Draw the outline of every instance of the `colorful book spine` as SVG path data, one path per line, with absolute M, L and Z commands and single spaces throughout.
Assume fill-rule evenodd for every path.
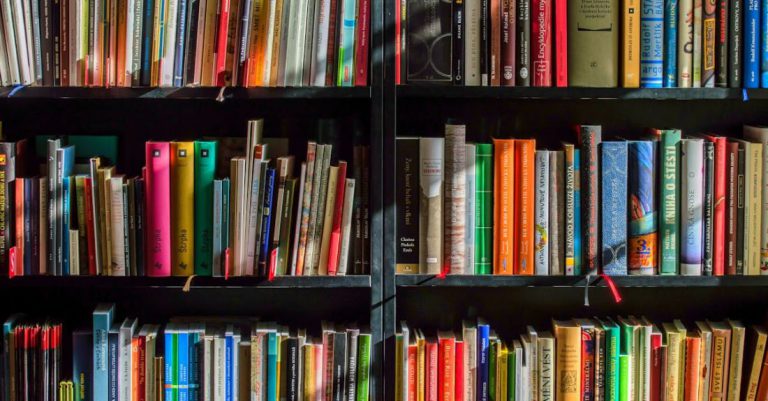
M 514 195 L 515 227 L 514 231 L 519 237 L 515 243 L 516 249 L 514 253 L 515 261 L 515 273 L 522 275 L 533 275 L 535 267 L 534 256 L 534 221 L 535 215 L 534 211 L 535 203 L 534 195 L 535 169 L 534 163 L 536 143 L 534 139 L 515 140 L 514 173 Z
M 638 11 L 641 9 L 639 0 L 624 0 L 622 3 L 622 36 L 623 44 L 622 48 L 621 77 L 622 86 L 626 88 L 636 88 L 640 86 L 640 62 L 641 58 L 640 47 L 640 37 L 641 25 Z
M 629 275 L 652 275 L 656 273 L 658 255 L 657 238 L 657 226 L 656 165 L 656 143 L 649 141 L 630 141 L 629 146 L 629 221 L 628 256 Z
M 692 24 L 693 30 L 691 66 L 691 87 L 697 88 L 701 87 L 702 67 L 702 55 L 703 51 L 702 38 L 702 0 L 693 0 L 692 9 Z
M 768 1 L 763 0 L 758 4 L 760 17 L 759 41 L 760 79 L 760 87 L 764 88 L 768 88 Z
M 146 238 L 147 250 L 146 257 L 147 275 L 152 276 L 170 276 L 171 270 L 170 193 L 170 142 L 146 142 L 146 198 L 152 202 L 147 202 L 146 218 L 147 222 Z
M 602 197 L 601 201 L 602 219 L 602 250 L 603 272 L 609 275 L 627 275 L 627 223 L 626 218 L 617 218 L 617 216 L 627 216 L 627 186 L 628 176 L 627 172 L 628 148 L 626 140 L 617 142 L 602 142 L 600 146 L 601 168 L 600 181 L 602 185 L 601 191 Z
M 193 389 L 190 388 L 191 360 L 192 355 L 190 355 L 190 334 L 188 330 L 182 327 L 176 335 L 176 342 L 175 346 L 176 350 L 176 357 L 177 371 L 176 375 L 177 379 L 178 391 L 176 400 L 181 401 L 191 401 L 190 398 Z
M 213 250 L 213 198 L 214 192 L 213 183 L 215 176 L 217 141 L 196 141 L 194 148 L 195 152 L 194 177 L 194 213 L 195 217 L 194 224 L 194 258 L 195 264 L 194 271 L 196 275 L 207 276 L 212 276 Z
M 531 36 L 532 40 L 531 53 L 532 73 L 533 77 L 532 82 L 532 86 L 541 87 L 548 87 L 552 86 L 552 0 L 531 0 L 530 4 L 531 8 Z
M 678 21 L 678 0 L 664 0 L 664 58 L 663 63 L 664 67 L 663 86 L 666 88 L 672 88 L 678 86 L 677 75 Z
M 574 214 L 574 261 L 574 275 L 581 275 L 583 263 L 583 251 L 581 230 L 582 224 L 581 197 L 581 174 L 581 153 L 580 149 L 575 149 L 574 152 Z
M 728 74 L 728 87 L 735 88 L 741 88 L 743 75 L 742 72 L 744 48 L 742 49 L 743 41 L 743 20 L 744 22 L 743 10 L 745 6 L 742 1 L 731 0 L 729 5 L 728 14 L 728 26 L 729 50 L 728 61 L 729 65 Z
M 581 157 L 580 165 L 582 169 L 581 173 L 582 209 L 581 213 L 583 227 L 583 263 L 584 273 L 597 273 L 599 268 L 598 240 L 599 236 L 599 182 L 600 172 L 598 150 L 601 139 L 601 127 L 593 125 L 584 125 L 579 127 L 579 137 Z
M 195 201 L 194 186 L 195 170 L 194 172 L 195 150 L 194 142 L 171 142 L 171 155 L 170 159 L 171 175 L 171 217 L 173 250 L 172 255 L 172 275 L 177 276 L 191 276 L 194 272 L 194 222 L 195 212 L 194 207 Z
M 555 85 L 558 87 L 568 87 L 568 32 L 567 15 L 568 13 L 567 0 L 554 0 L 554 31 L 555 61 Z
M 576 175 L 575 166 L 575 147 L 571 144 L 566 144 L 564 152 L 564 167 L 565 173 L 564 177 L 565 201 L 565 232 L 564 237 L 565 271 L 565 275 L 571 276 L 575 274 L 575 240 L 578 235 L 575 229 L 575 179 Z
M 680 144 L 681 134 L 679 130 L 661 130 L 660 135 L 662 158 L 660 165 L 661 193 L 659 244 L 661 248 L 660 269 L 660 275 L 678 275 L 679 253 L 679 238 L 680 200 Z
M 108 365 L 109 361 L 108 342 L 108 334 L 112 324 L 114 313 L 114 305 L 101 304 L 97 307 L 92 316 L 93 340 L 93 374 L 92 381 L 93 391 L 91 400 L 96 401 L 107 401 L 108 391 Z
M 644 0 L 641 5 L 640 62 L 640 86 L 650 88 L 659 88 L 663 86 L 664 32 L 664 0 Z
M 549 151 L 543 150 L 538 150 L 535 154 L 535 208 L 534 247 L 535 275 L 550 275 L 549 255 L 550 241 L 549 222 L 549 173 L 550 169 L 549 156 Z
M 729 39 L 730 41 L 729 32 L 734 21 L 729 21 L 729 10 L 731 0 L 715 0 L 717 4 L 715 20 L 716 24 L 715 43 L 715 60 L 714 83 L 715 87 L 728 87 L 728 73 L 730 68 L 729 63 Z
M 341 19 L 341 25 L 339 31 L 338 67 L 337 82 L 337 86 L 353 86 L 355 73 L 354 66 L 354 39 L 356 27 L 356 0 L 340 0 L 342 6 L 340 15 Z
M 515 212 L 514 202 L 515 198 L 515 139 L 494 139 L 493 153 L 494 151 L 493 164 L 494 168 L 493 181 L 494 185 L 493 192 L 494 199 L 493 203 L 493 220 L 488 222 L 493 226 L 493 256 L 492 261 L 494 274 L 513 274 L 515 267 Z M 490 273 L 491 266 L 489 262 L 488 269 Z
M 273 202 L 275 186 L 276 170 L 272 168 L 268 168 L 265 182 L 264 211 L 262 219 L 262 229 L 261 244 L 256 244 L 261 246 L 261 251 L 259 257 L 259 272 L 268 272 L 268 264 L 270 261 L 269 247 L 271 242 L 269 236 L 272 230 L 274 207 Z
M 693 50 L 694 28 L 693 13 L 694 9 L 693 4 L 693 0 L 678 0 L 678 18 L 677 31 L 678 37 L 677 50 L 677 65 L 678 79 L 677 86 L 685 88 L 692 87 L 693 75 Z
M 718 31 L 716 24 L 716 17 L 718 0 L 703 0 L 702 25 L 702 52 L 701 75 L 701 87 L 715 87 L 716 50 L 718 38 L 715 36 Z M 724 29 L 722 32 L 728 31 Z
M 760 61 L 761 37 L 760 32 L 761 22 L 761 0 L 745 0 L 746 8 L 744 12 L 744 33 L 743 37 L 744 41 L 743 85 L 747 88 L 756 88 L 760 87 Z
M 714 144 L 705 140 L 704 145 L 704 188 L 703 211 L 703 265 L 702 269 L 703 275 L 711 276 L 713 272 L 713 238 L 714 232 L 713 228 L 714 218 L 714 205 L 715 155 Z
M 489 336 L 490 338 L 490 326 L 486 324 L 477 324 L 477 349 L 478 353 L 477 370 L 476 401 L 489 401 L 489 385 L 490 351 Z
M 605 345 L 606 349 L 605 368 L 605 384 L 604 399 L 607 401 L 619 401 L 619 386 L 620 380 L 619 363 L 620 353 L 619 348 L 621 339 L 619 327 L 613 321 L 602 324 L 605 334 Z
M 444 243 L 444 252 L 450 274 L 464 274 L 469 273 L 469 269 L 465 266 L 466 258 L 465 238 L 466 216 L 466 205 L 465 201 L 466 185 L 466 176 L 465 172 L 466 158 L 465 147 L 466 125 L 449 122 L 445 127 L 445 163 L 444 170 L 445 186 L 444 190 L 445 214 L 444 232 L 445 236 Z
M 475 166 L 476 186 L 475 203 L 476 207 L 474 211 L 475 215 L 475 259 L 474 274 L 489 274 L 493 273 L 494 217 L 493 211 L 494 207 L 493 196 L 494 174 L 493 145 L 488 143 L 476 144 L 476 159 Z M 510 261 L 510 266 L 514 265 Z
M 727 139 L 724 137 L 711 137 L 707 138 L 714 143 L 714 166 L 713 221 L 713 274 L 717 276 L 725 275 L 726 251 L 726 211 L 727 201 L 726 197 L 727 187 L 728 165 L 728 156 Z
M 703 236 L 704 162 L 704 153 L 703 140 L 693 138 L 681 140 L 681 221 L 680 272 L 684 275 L 702 275 L 703 259 Z
M 549 193 L 549 228 L 550 258 L 549 262 L 551 275 L 563 275 L 565 270 L 564 266 L 565 256 L 564 252 L 565 244 L 565 219 L 564 212 L 565 208 L 564 177 L 564 151 L 550 151 L 549 156 L 550 170 L 548 179 Z

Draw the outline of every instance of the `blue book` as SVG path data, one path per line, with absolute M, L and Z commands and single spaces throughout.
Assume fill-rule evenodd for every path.
M 488 390 L 489 380 L 489 347 L 490 327 L 487 323 L 480 321 L 477 326 L 477 348 L 478 352 L 477 359 L 478 363 L 477 378 L 477 401 L 489 401 L 489 394 Z
M 93 401 L 107 401 L 108 395 L 108 369 L 109 359 L 108 334 L 113 323 L 114 312 L 115 304 L 99 304 L 93 313 L 92 317 L 93 327 L 93 381 Z
M 144 0 L 143 11 L 144 13 L 142 27 L 142 33 L 143 37 L 141 61 L 141 72 L 140 77 L 142 86 L 150 86 L 151 82 L 152 42 L 153 44 L 154 24 L 154 0 Z
M 186 16 L 187 0 L 178 0 L 177 28 L 176 39 L 176 49 L 174 63 L 174 69 L 172 85 L 175 87 L 179 87 L 183 86 L 184 68 L 184 52 L 186 40 L 186 24 L 187 20 Z
M 262 218 L 261 251 L 259 258 L 259 270 L 261 274 L 266 275 L 268 274 L 270 261 L 269 248 L 272 236 L 270 235 L 272 222 L 273 206 L 272 202 L 275 184 L 275 178 L 276 172 L 274 168 L 268 168 L 266 174 L 264 194 L 264 213 Z
M 643 0 L 641 8 L 640 61 L 640 83 L 642 87 L 653 88 L 659 88 L 663 86 L 664 34 L 664 0 Z
M 222 181 L 222 216 L 221 239 L 222 239 L 221 248 L 222 252 L 229 248 L 229 229 L 230 207 L 230 179 L 225 177 Z M 222 258 L 222 264 L 223 262 L 223 256 Z
M 762 0 L 760 13 L 761 17 L 761 28 L 759 36 L 760 38 L 760 79 L 762 88 L 768 88 L 768 0 Z
M 234 343 L 232 328 L 228 326 L 225 336 L 225 401 L 233 401 L 234 385 L 234 374 L 233 370 L 234 366 L 234 354 L 236 345 Z
M 114 324 L 108 333 L 108 357 L 109 361 L 108 374 L 108 401 L 118 401 L 120 391 L 118 379 L 119 375 L 120 353 L 119 341 L 120 333 L 120 324 Z
M 760 69 L 760 63 L 758 54 L 760 47 L 760 16 L 760 0 L 746 0 L 746 9 L 744 15 L 744 56 L 744 87 L 749 88 L 758 88 L 760 84 L 758 76 Z
M 581 275 L 582 269 L 582 249 L 581 220 L 581 193 L 580 188 L 581 184 L 580 175 L 580 149 L 574 149 L 574 177 L 576 177 L 574 181 L 574 231 L 576 234 L 574 237 L 574 257 L 575 261 L 574 266 L 574 275 Z
M 356 17 L 356 0 L 342 0 L 341 16 L 342 22 L 339 33 L 338 71 L 338 77 L 337 86 L 353 86 L 355 73 L 354 66 L 354 49 Z
M 74 390 L 74 401 L 92 401 L 92 383 L 90 379 L 92 372 L 92 331 L 75 331 L 72 335 L 73 344 L 72 351 L 72 378 Z
M 601 165 L 601 181 L 602 242 L 601 246 L 603 273 L 610 275 L 627 275 L 627 224 L 628 210 L 627 206 L 628 152 L 628 146 L 626 141 L 616 141 L 614 142 L 603 142 L 600 147 Z
M 678 0 L 665 0 L 664 13 L 664 33 L 663 37 L 664 43 L 663 63 L 664 69 L 663 86 L 668 88 L 677 86 L 677 50 Z
M 176 355 L 178 367 L 178 401 L 189 401 L 189 373 L 190 369 L 189 336 L 188 330 L 184 327 L 180 327 L 176 336 L 177 340 L 177 355 Z
M 277 333 L 274 331 L 270 331 L 267 336 L 267 396 L 266 401 L 277 401 L 277 362 L 278 342 Z
M 630 274 L 653 275 L 657 270 L 657 262 L 659 251 L 657 244 L 657 222 L 658 218 L 656 184 L 657 173 L 656 169 L 657 161 L 657 141 L 641 140 L 629 142 L 628 164 L 629 174 L 628 187 L 629 205 L 628 242 L 628 267 Z
M 164 333 L 164 380 L 165 388 L 164 392 L 166 401 L 179 401 L 176 397 L 178 393 L 177 383 L 178 384 L 176 375 L 178 371 L 178 367 L 176 357 L 176 347 L 177 335 L 176 326 L 173 324 L 167 324 Z
M 69 276 L 71 271 L 70 260 L 70 251 L 69 247 L 70 239 L 69 227 L 71 206 L 70 204 L 71 194 L 71 177 L 66 176 L 62 178 L 63 214 L 63 219 L 62 247 L 62 270 L 63 268 L 62 274 L 65 276 Z
M 190 327 L 189 338 L 189 373 L 189 382 L 188 386 L 189 390 L 189 401 L 199 401 L 200 399 L 200 362 L 201 342 L 200 344 L 201 337 L 204 333 L 204 326 L 201 326 L 195 327 Z
M 55 251 L 56 259 L 56 275 L 63 275 L 64 258 L 63 260 L 64 248 L 68 248 L 69 244 L 64 242 L 64 220 L 63 216 L 64 210 L 64 202 L 63 185 L 64 177 L 68 177 L 73 174 L 75 155 L 75 147 L 71 145 L 57 149 L 57 162 L 58 164 L 56 174 L 57 186 L 55 207 L 54 212 L 56 232 L 56 247 Z

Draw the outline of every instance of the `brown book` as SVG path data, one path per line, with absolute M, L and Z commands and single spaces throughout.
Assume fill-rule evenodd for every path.
M 502 0 L 490 0 L 490 30 L 489 34 L 491 35 L 490 47 L 491 52 L 490 57 L 490 86 L 500 86 L 501 80 L 500 74 L 501 62 L 501 14 Z
M 747 349 L 752 357 L 750 365 L 745 367 L 749 369 L 744 371 L 746 379 L 742 390 L 745 395 L 744 401 L 756 401 L 758 387 L 761 381 L 761 369 L 764 363 L 764 359 L 766 346 L 766 341 L 768 338 L 765 328 L 761 326 L 753 326 L 751 330 L 750 343 Z
M 568 2 L 568 67 L 569 85 L 579 87 L 614 87 L 618 86 L 619 56 L 619 0 L 609 0 L 599 8 L 584 6 L 592 3 L 587 0 L 573 0 Z
M 110 79 L 114 79 L 117 86 L 121 87 L 126 86 L 130 86 L 132 82 L 125 82 L 126 59 L 127 11 L 127 1 L 118 1 L 112 0 L 113 3 L 117 3 L 117 15 L 118 19 L 116 37 L 116 57 L 115 70 L 110 72 Z
M 339 0 L 330 0 L 329 27 L 327 52 L 326 79 L 325 86 L 336 86 L 336 81 L 337 43 L 337 26 Z
M 501 0 L 502 5 L 501 10 L 500 34 L 501 38 L 501 57 L 500 84 L 503 86 L 515 86 L 516 38 L 516 0 Z
M 70 24 L 75 22 L 69 20 L 70 7 L 74 7 L 74 3 L 69 0 L 60 0 L 60 42 L 59 46 L 60 50 L 60 59 L 59 63 L 60 69 L 60 73 L 59 86 L 70 86 L 70 34 Z
M 727 392 L 728 388 L 731 333 L 730 327 L 725 322 L 708 322 L 712 330 L 713 341 L 712 348 L 712 353 L 710 395 L 710 401 L 723 401 L 727 399 Z
M 726 186 L 726 223 L 727 225 L 725 233 L 726 244 L 725 251 L 725 271 L 727 275 L 736 275 L 737 224 L 738 196 L 738 173 L 739 155 L 738 150 L 739 146 L 738 142 L 728 141 L 726 148 L 726 171 L 727 177 Z
M 686 345 L 684 387 L 684 401 L 698 401 L 700 388 L 699 383 L 701 379 L 701 336 L 697 333 L 690 333 L 686 339 Z

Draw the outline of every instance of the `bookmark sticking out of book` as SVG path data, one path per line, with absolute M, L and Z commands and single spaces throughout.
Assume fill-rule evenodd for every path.
M 442 280 L 445 279 L 450 270 L 450 266 L 448 263 L 444 263 L 440 272 L 436 277 L 437 278 Z
M 749 101 L 749 99 L 748 92 L 746 88 L 743 88 L 742 91 L 742 99 L 744 102 Z
M 229 276 L 230 256 L 230 249 L 231 248 L 227 247 L 224 252 L 224 274 L 225 280 L 228 280 Z
M 279 248 L 275 247 L 271 252 L 270 257 L 270 262 L 268 272 L 268 281 L 270 282 L 274 281 L 275 276 L 278 251 Z
M 601 274 L 601 276 L 605 281 L 613 296 L 616 303 L 620 303 L 622 300 L 622 298 L 614 281 L 611 276 L 605 275 L 606 274 Z
M 8 275 L 9 279 L 15 277 L 16 267 L 16 247 L 14 246 L 9 249 L 9 270 Z
M 189 292 L 191 288 L 191 284 L 196 275 L 192 274 L 194 275 L 189 276 L 185 282 L 184 286 L 182 287 L 182 291 L 185 292 Z

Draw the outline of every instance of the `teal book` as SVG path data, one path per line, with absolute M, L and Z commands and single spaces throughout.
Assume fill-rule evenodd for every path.
M 492 273 L 493 243 L 493 145 L 489 143 L 478 143 L 476 146 L 476 158 L 475 171 L 476 177 L 475 194 L 475 220 L 476 224 L 475 233 L 475 260 L 474 273 L 477 275 Z
M 267 340 L 267 393 L 266 401 L 277 401 L 277 384 L 278 354 L 279 340 L 277 332 L 272 331 L 268 333 Z
M 619 370 L 620 346 L 621 338 L 619 326 L 612 319 L 598 320 L 605 332 L 605 348 L 606 346 L 605 374 L 604 395 L 605 401 L 619 401 L 619 388 L 620 374 Z
M 356 20 L 356 10 L 357 0 L 342 0 L 341 5 L 341 24 L 339 34 L 339 40 L 337 86 L 344 87 L 349 87 L 354 85 L 354 48 Z
M 194 217 L 194 235 L 195 253 L 194 257 L 195 265 L 194 271 L 196 275 L 205 276 L 211 276 L 213 271 L 212 265 L 213 261 L 213 184 L 215 172 L 217 141 L 196 141 L 194 147 L 195 152 L 194 159 Z
M 177 368 L 176 377 L 178 385 L 178 394 L 176 400 L 181 401 L 190 401 L 190 372 L 191 370 L 189 349 L 190 335 L 187 327 L 184 324 L 179 330 L 176 336 L 176 342 L 175 346 L 176 350 L 176 362 Z
M 661 275 L 677 275 L 679 271 L 679 260 L 680 190 L 680 150 L 681 130 L 661 130 L 657 131 L 660 136 L 660 160 L 660 185 L 661 191 L 660 195 L 659 220 L 660 270 Z
M 178 401 L 178 374 L 177 351 L 177 332 L 173 324 L 168 324 L 164 331 L 164 370 L 165 400 L 170 401 Z
M 222 181 L 222 211 L 221 244 L 222 256 L 227 254 L 229 246 L 230 202 L 230 179 L 225 177 Z M 224 257 L 222 257 L 222 263 L 224 263 Z M 228 267 L 225 265 L 223 271 Z
M 356 401 L 368 401 L 369 399 L 371 351 L 371 333 L 361 333 L 358 338 L 358 349 L 357 376 Z
M 113 323 L 115 304 L 99 304 L 94 311 L 92 315 L 93 343 L 93 392 L 92 401 L 107 401 L 108 397 L 108 378 L 109 370 L 108 333 Z

